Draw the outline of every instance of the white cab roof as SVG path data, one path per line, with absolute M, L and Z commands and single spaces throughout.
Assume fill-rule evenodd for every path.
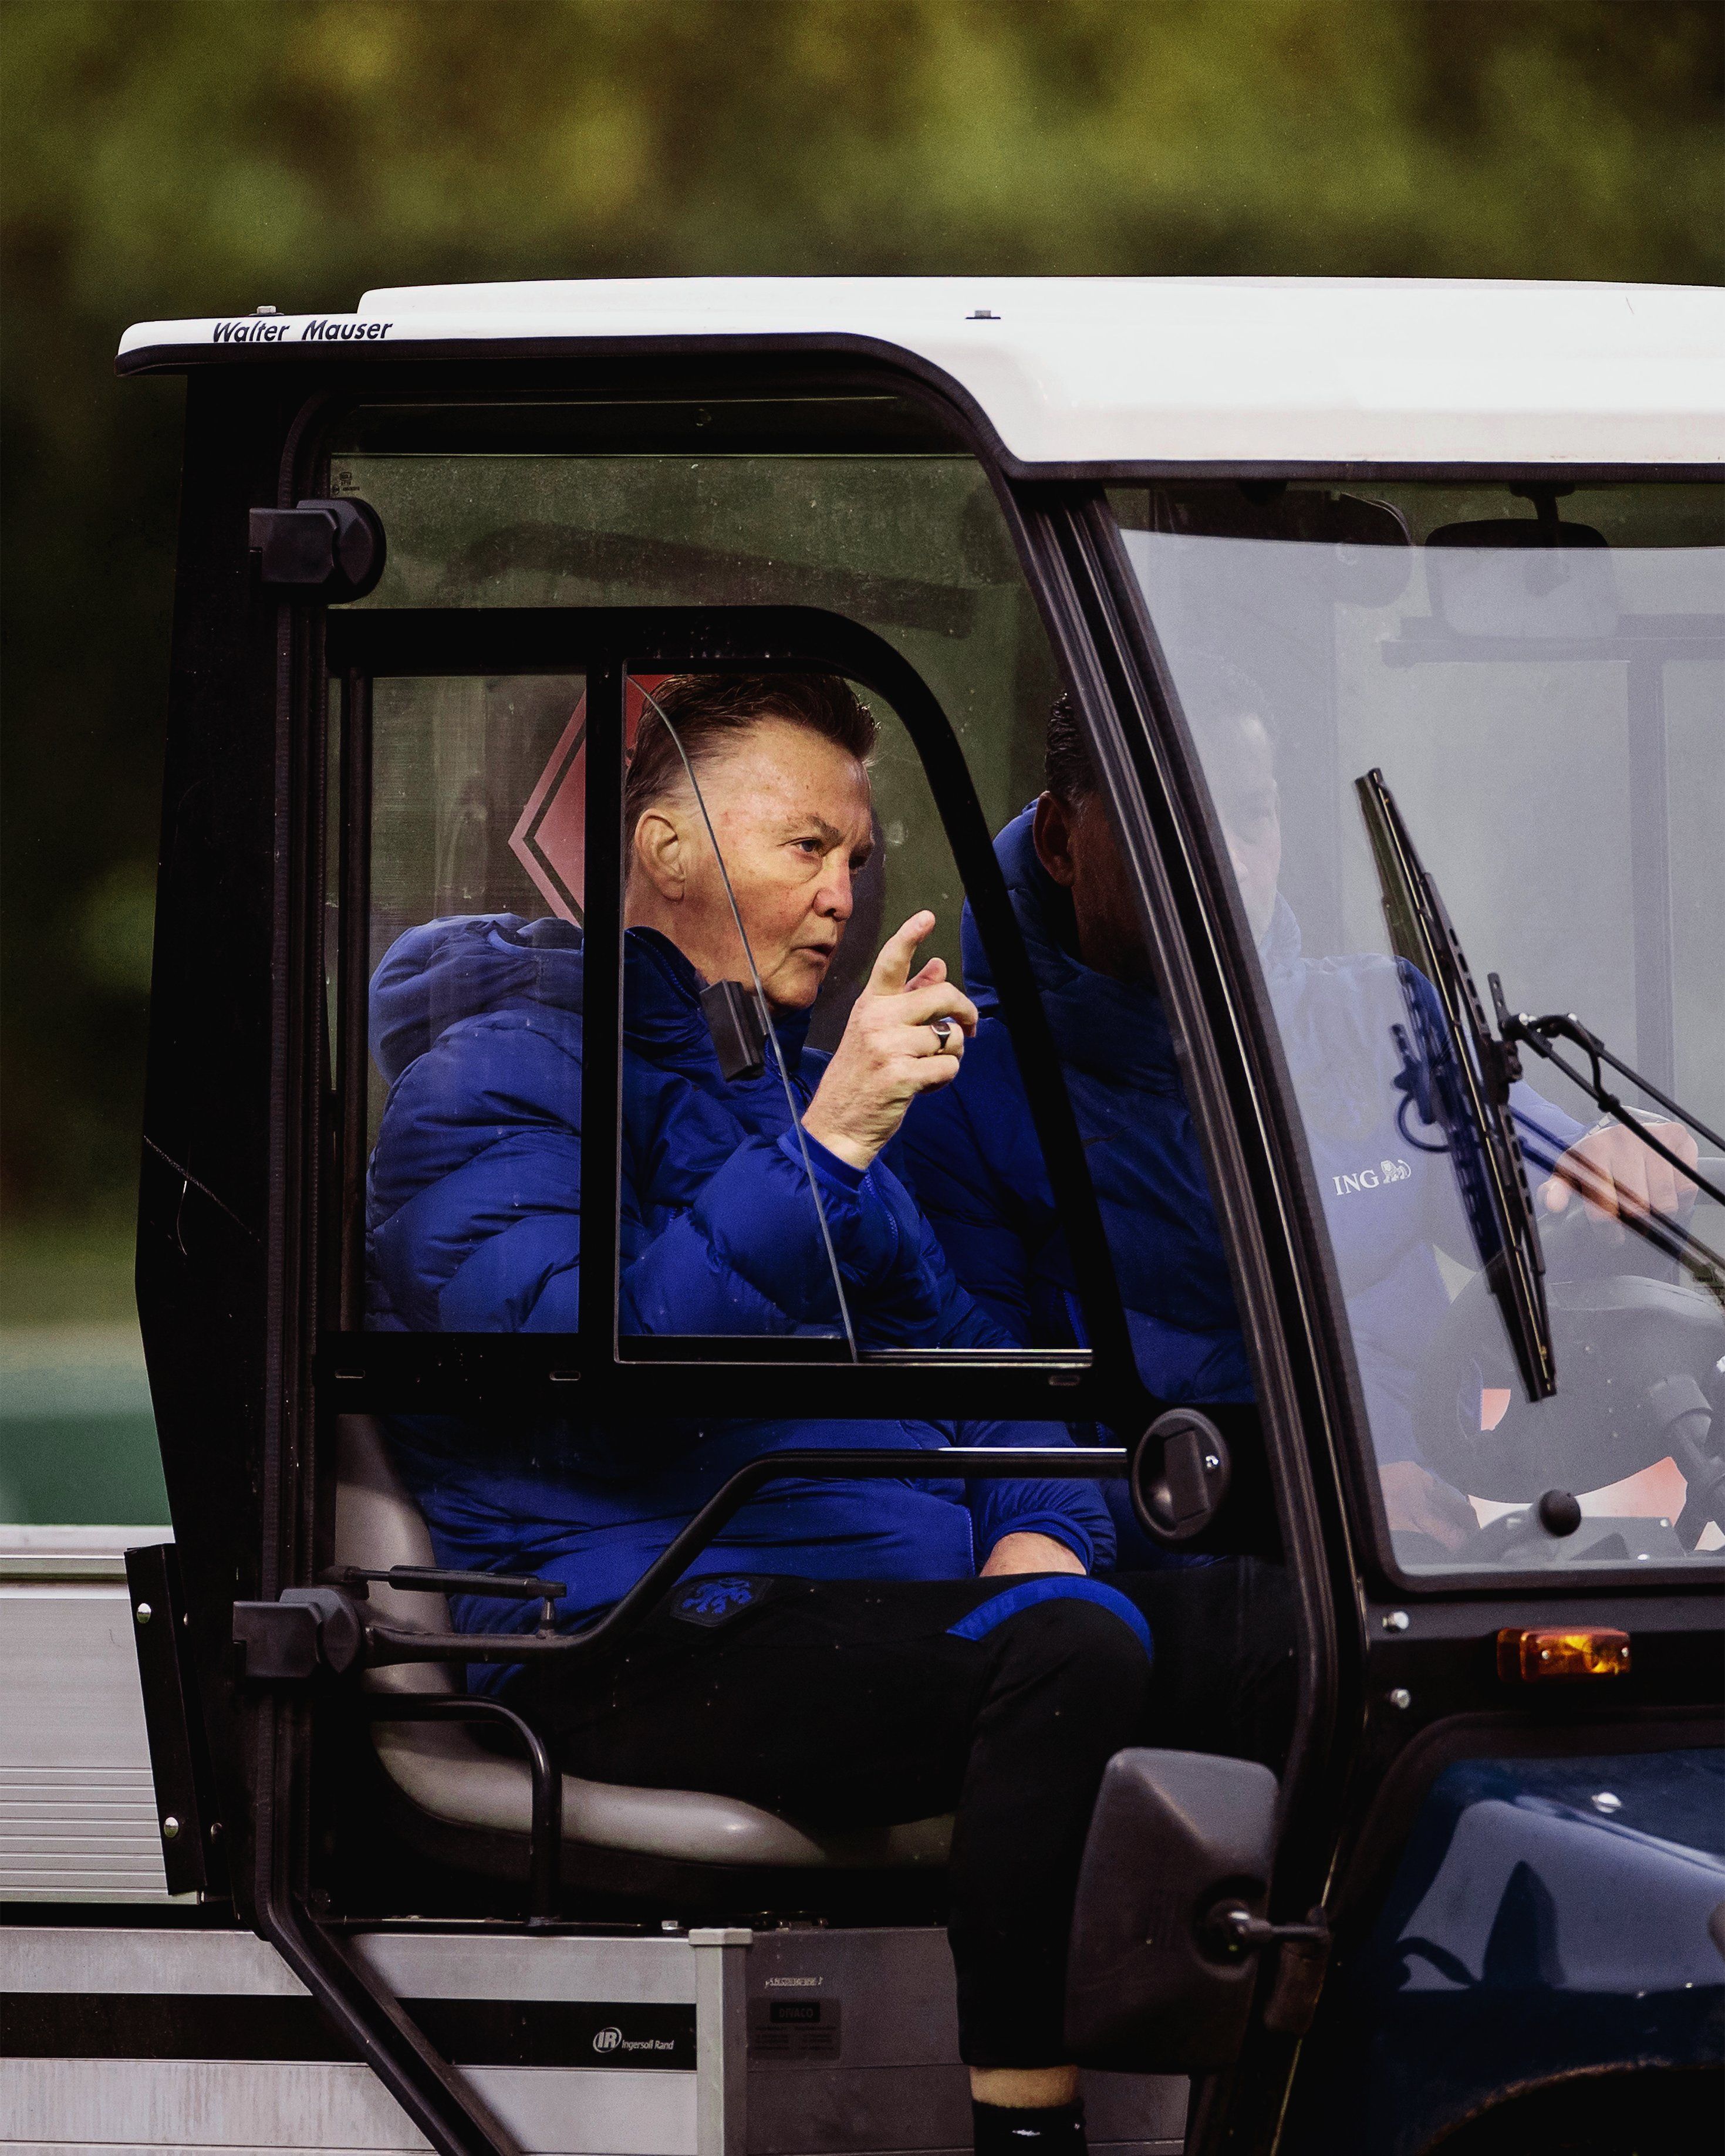
M 233 361 L 412 357 L 527 348 L 541 355 L 646 343 L 867 352 L 901 359 L 960 394 L 1019 467 L 1095 470 L 1148 464 L 1439 465 L 1697 465 L 1725 461 L 1725 290 L 1602 284 L 1364 280 L 977 278 L 739 278 L 567 281 L 397 288 L 367 293 L 352 316 L 255 316 L 135 326 L 121 342 L 122 372 Z

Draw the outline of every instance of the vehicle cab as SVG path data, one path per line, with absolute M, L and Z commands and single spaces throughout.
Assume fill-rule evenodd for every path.
M 1725 1559 L 1725 300 L 1705 290 L 1554 284 L 979 279 L 568 281 L 373 291 L 351 313 L 143 324 L 125 335 L 121 371 L 183 374 L 187 413 L 136 1281 L 174 1534 L 128 1560 L 172 1920 L 80 1963 L 46 1907 L 8 1948 L 20 1994 L 83 1998 L 138 2088 L 172 2061 L 157 2118 L 196 2099 L 189 2061 L 274 2063 L 223 2094 L 239 2144 L 364 2116 L 369 2145 L 742 2156 L 960 2147 L 966 2131 L 941 1922 L 947 1820 L 838 1833 L 697 1790 L 637 1789 L 565 1775 L 490 1682 L 508 1656 L 583 1661 L 645 1620 L 783 1466 L 742 1465 L 630 1578 L 595 1581 L 572 1544 L 534 1546 L 511 1571 L 456 1563 L 442 1446 L 598 1432 L 623 1477 L 645 1432 L 794 1414 L 834 1433 L 798 1474 L 893 1477 L 867 1432 L 893 1416 L 1011 1418 L 1046 1430 L 1037 1466 L 1102 1486 L 1145 1563 L 1247 1553 L 1286 1569 L 1296 1699 L 1267 1795 L 1244 1761 L 1146 1753 L 1097 1810 L 1073 1938 L 1067 2010 L 1098 2148 L 1485 2152 L 1589 2128 L 1625 2156 L 1648 2112 L 1698 2123 L 1717 2112 L 1725 1963 L 1720 1595 Z M 624 1189 L 636 1115 L 622 896 L 626 774 L 664 680 L 689 672 L 835 675 L 875 718 L 872 845 L 807 1039 L 833 1046 L 885 932 L 921 905 L 953 978 L 983 983 L 1023 1101 L 1022 1144 L 993 1196 L 1024 1255 L 1013 1347 L 871 1346 L 853 1327 L 674 1332 L 640 1318 Z M 547 1257 L 531 1311 L 462 1277 L 397 1270 L 377 1160 L 398 1081 L 429 1039 L 382 992 L 431 931 L 582 952 L 578 1261 Z M 1132 999 L 1105 998 L 1074 956 L 1029 819 L 1058 699 L 1082 738 L 1145 955 Z M 39 2006 L 28 2068 L 74 2078 L 86 2052 Z M 740 1068 L 773 1069 L 746 998 L 727 1014 Z M 1142 1134 L 1180 1127 L 1190 1188 Z

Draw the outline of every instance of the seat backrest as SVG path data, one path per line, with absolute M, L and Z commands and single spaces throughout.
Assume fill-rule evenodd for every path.
M 373 1416 L 347 1415 L 337 1419 L 338 1476 L 335 1528 L 335 1560 L 337 1564 L 381 1568 L 400 1565 L 431 1566 L 436 1562 L 425 1522 L 395 1468 L 382 1427 Z M 450 1627 L 447 1600 L 439 1593 L 403 1591 L 374 1583 L 369 1592 L 373 1614 L 393 1625 L 419 1630 L 446 1630 Z M 367 1673 L 367 1688 L 388 1691 L 448 1692 L 456 1689 L 456 1671 L 440 1664 L 391 1665 Z

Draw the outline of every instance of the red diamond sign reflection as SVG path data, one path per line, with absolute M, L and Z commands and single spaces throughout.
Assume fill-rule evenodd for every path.
M 509 846 L 555 916 L 579 926 L 584 905 L 586 696 L 583 693 L 533 788 L 510 839 Z M 655 690 L 668 675 L 643 675 L 628 679 L 625 694 L 625 757 L 631 754 L 645 704 L 644 693 Z

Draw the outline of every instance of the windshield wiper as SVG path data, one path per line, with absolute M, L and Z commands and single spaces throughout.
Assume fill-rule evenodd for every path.
M 1553 1065 L 1610 1117 L 1632 1132 L 1645 1147 L 1723 1206 L 1725 1194 L 1696 1166 L 1685 1162 L 1662 1142 L 1604 1081 L 1601 1066 L 1609 1067 L 1721 1152 L 1725 1152 L 1725 1138 L 1615 1055 L 1573 1014 L 1551 1014 L 1538 1017 L 1509 1012 L 1498 976 L 1495 972 L 1488 975 L 1501 1039 L 1513 1047 L 1522 1044 Z M 1567 1040 L 1582 1050 L 1589 1064 L 1584 1072 L 1558 1054 L 1550 1044 L 1556 1039 Z
M 1556 1373 L 1543 1283 L 1543 1261 L 1519 1141 L 1509 1106 L 1510 1087 L 1522 1073 L 1515 1043 L 1494 1038 L 1441 895 L 1421 863 L 1380 769 L 1375 767 L 1354 781 L 1378 872 L 1390 946 L 1406 969 L 1400 982 L 1414 1037 L 1425 1059 L 1430 1106 L 1443 1128 L 1471 1235 L 1490 1291 L 1497 1301 L 1530 1402 L 1555 1394 Z M 1443 1032 L 1435 1039 L 1431 1005 L 1420 991 L 1422 981 L 1434 991 Z

